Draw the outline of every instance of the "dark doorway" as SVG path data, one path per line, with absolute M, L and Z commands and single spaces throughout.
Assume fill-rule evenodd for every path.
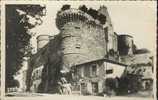
M 94 94 L 98 93 L 98 83 L 96 82 L 92 82 L 92 91 Z

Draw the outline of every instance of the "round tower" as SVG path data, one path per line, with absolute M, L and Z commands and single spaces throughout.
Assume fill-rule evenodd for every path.
M 48 44 L 48 43 L 50 40 L 50 36 L 48 35 L 40 35 L 36 38 L 37 40 L 37 50 L 41 49 L 42 48 L 47 44 Z
M 62 53 L 63 51 L 63 66 L 69 68 L 72 66 L 90 61 L 104 58 L 104 57 L 106 54 L 106 47 L 105 34 L 103 28 L 101 24 L 98 20 L 93 18 L 92 16 L 85 12 L 78 9 L 69 8 L 69 9 L 59 11 L 56 18 L 56 24 L 59 30 L 62 37 L 61 48 Z
M 133 53 L 133 37 L 129 35 L 119 35 L 118 38 L 118 46 L 119 54 L 122 55 L 132 55 Z

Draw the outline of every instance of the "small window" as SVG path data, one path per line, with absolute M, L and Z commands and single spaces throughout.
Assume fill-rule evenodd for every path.
M 113 73 L 113 69 L 109 69 L 111 70 L 106 70 L 106 74 L 112 74 Z
M 106 27 L 105 29 L 104 27 L 105 39 L 107 42 L 108 40 L 108 27 Z
M 145 69 L 142 71 L 145 72 L 147 70 Z
M 76 44 L 76 48 L 80 49 L 79 48 L 82 46 L 80 44 Z
M 84 69 L 84 75 L 85 77 L 89 77 L 90 75 L 90 67 L 89 66 L 85 66 Z
M 63 30 L 62 31 L 66 29 L 63 27 L 59 30 Z
M 75 26 L 75 29 L 80 29 L 80 27 Z
M 65 47 L 63 46 L 62 45 L 61 50 L 65 50 Z
M 97 67 L 95 63 L 93 66 L 92 64 L 92 75 L 96 76 L 97 71 Z
M 80 47 L 81 49 L 81 44 L 80 39 L 78 36 L 76 39 L 76 43 L 75 47 L 79 49 Z

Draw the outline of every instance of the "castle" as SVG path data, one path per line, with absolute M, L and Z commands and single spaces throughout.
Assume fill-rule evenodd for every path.
M 96 95 L 106 91 L 106 79 L 111 78 L 120 78 L 124 73 L 128 66 L 132 64 L 138 64 L 138 62 L 132 63 L 134 57 L 136 62 L 140 58 L 135 47 L 132 36 L 124 34 L 125 35 L 119 35 L 115 32 L 114 32 L 112 23 L 106 7 L 102 6 L 97 10 L 90 8 L 89 9 L 85 6 L 80 6 L 78 9 L 72 8 L 68 5 L 64 5 L 61 9 L 57 14 L 56 19 L 56 25 L 60 32 L 58 35 L 53 36 L 45 35 L 41 35 L 37 37 L 37 44 L 38 52 L 31 57 L 29 61 L 29 67 L 27 71 L 27 78 L 26 82 L 28 91 L 37 92 L 52 93 L 56 93 L 58 89 L 57 90 L 58 85 L 58 81 L 61 77 L 65 77 L 68 82 L 72 85 L 72 91 L 74 94 L 77 93 L 85 95 L 88 94 Z M 149 52 L 143 52 L 142 55 L 147 54 L 146 59 L 148 59 L 143 66 L 149 66 L 148 72 L 151 74 L 152 65 L 146 62 L 151 62 L 149 58 L 152 57 Z M 152 76 L 146 79 L 152 82 Z M 143 59 L 144 56 L 141 55 Z

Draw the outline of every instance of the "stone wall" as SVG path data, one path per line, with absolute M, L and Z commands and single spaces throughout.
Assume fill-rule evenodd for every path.
M 105 34 L 107 34 L 108 48 L 107 46 L 108 53 L 112 48 L 116 53 L 118 49 L 117 48 L 117 36 L 114 32 L 113 26 L 110 15 L 109 16 L 108 10 L 105 6 L 101 6 L 98 10 L 98 12 L 106 16 L 106 22 L 103 26 L 103 27 L 105 30 L 106 31 Z

